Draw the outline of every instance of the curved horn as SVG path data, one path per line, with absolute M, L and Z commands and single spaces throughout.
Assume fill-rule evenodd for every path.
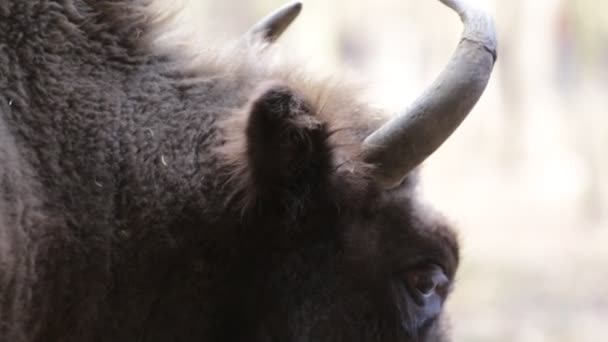
M 420 164 L 438 148 L 456 129 L 476 104 L 486 87 L 496 60 L 496 33 L 492 17 L 485 12 L 472 7 L 463 0 L 439 0 L 458 13 L 464 25 L 464 31 L 459 44 L 448 64 L 431 86 L 426 89 L 407 110 L 400 113 L 383 125 L 364 140 L 362 148 L 366 162 L 377 165 L 375 177 L 384 186 L 388 188 L 398 185 L 411 170 Z
M 283 6 L 267 16 L 254 25 L 250 30 L 248 34 L 249 37 L 261 37 L 266 43 L 272 43 L 278 39 L 281 35 L 297 17 L 300 13 L 302 9 L 302 2 L 296 1 Z

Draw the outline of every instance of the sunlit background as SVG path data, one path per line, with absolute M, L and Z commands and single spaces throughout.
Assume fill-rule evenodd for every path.
M 608 2 L 595 0 L 470 0 L 488 8 L 495 15 L 499 33 L 499 61 L 487 91 L 476 108 L 457 132 L 424 166 L 422 191 L 427 200 L 447 215 L 459 229 L 463 247 L 463 261 L 455 293 L 447 305 L 452 315 L 454 341 L 514 341 L 531 342 L 554 341 L 605 341 L 608 316 Z M 461 26 L 458 18 L 436 0 L 304 0 L 304 12 L 277 44 L 284 57 L 305 60 L 308 68 L 324 74 L 342 74 L 368 82 L 370 98 L 388 108 L 397 110 L 410 102 L 439 72 L 458 42 Z M 284 3 L 279 0 L 184 0 L 186 4 L 181 17 L 182 25 L 193 27 L 203 40 L 236 39 L 261 17 Z

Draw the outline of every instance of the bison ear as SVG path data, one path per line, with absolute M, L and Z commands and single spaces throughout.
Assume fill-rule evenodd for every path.
M 274 83 L 262 85 L 250 103 L 249 114 L 246 128 L 247 152 L 250 175 L 250 181 L 259 200 L 266 202 L 275 200 L 286 201 L 290 198 L 296 197 L 300 200 L 322 185 L 328 176 L 331 168 L 331 153 L 327 143 L 328 133 L 326 126 L 316 118 L 310 105 L 300 96 L 284 85 Z

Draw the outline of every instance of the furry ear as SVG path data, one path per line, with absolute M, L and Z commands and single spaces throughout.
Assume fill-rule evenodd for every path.
M 256 197 L 264 202 L 275 201 L 287 202 L 291 199 L 304 200 L 306 196 L 318 189 L 324 184 L 331 172 L 331 152 L 327 142 L 329 134 L 326 125 L 318 120 L 309 104 L 300 96 L 284 85 L 274 83 L 262 85 L 250 103 L 245 133 L 250 186 L 254 188 Z

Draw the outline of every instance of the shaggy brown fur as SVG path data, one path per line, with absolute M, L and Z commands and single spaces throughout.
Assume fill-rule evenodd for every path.
M 109 0 L 0 0 L 0 263 L 0 342 L 84 341 L 446 341 L 440 309 L 448 289 L 422 301 L 409 282 L 413 274 L 423 274 L 429 264 L 438 265 L 451 281 L 459 261 L 455 236 L 444 222 L 417 203 L 412 175 L 398 189 L 383 191 L 370 176 L 370 167 L 359 158 L 359 143 L 378 123 L 371 118 L 381 114 L 366 105 L 350 86 L 308 77 L 300 68 L 276 63 L 271 54 L 241 42 L 193 55 L 163 38 L 171 14 L 159 16 L 147 1 Z

